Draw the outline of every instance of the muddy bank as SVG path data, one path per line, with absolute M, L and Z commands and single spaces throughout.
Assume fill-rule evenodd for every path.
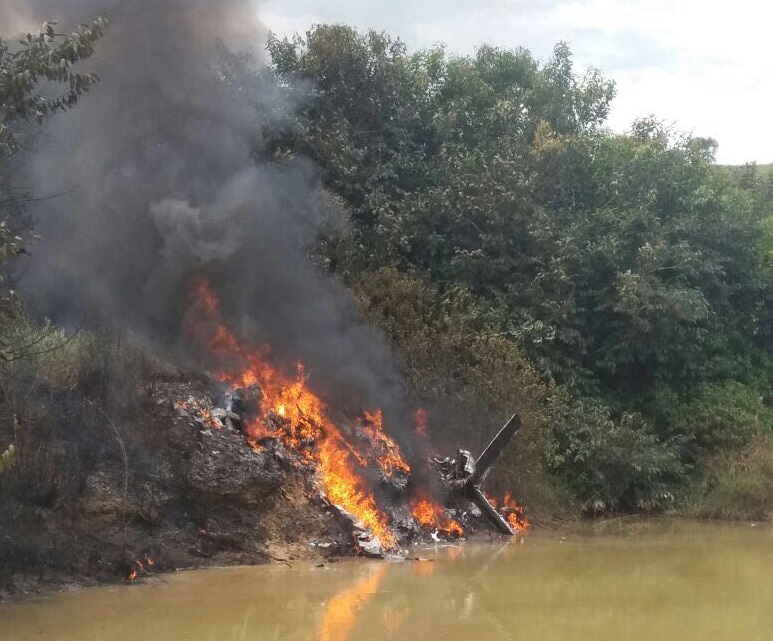
M 125 370 L 132 357 L 104 351 L 105 368 L 91 369 L 89 360 L 79 357 L 78 377 L 66 376 L 67 370 L 33 368 L 3 388 L 5 405 L 14 409 L 12 425 L 0 442 L 13 442 L 16 459 L 0 475 L 0 599 L 55 589 L 136 580 L 175 569 L 343 557 L 355 554 L 380 557 L 417 543 L 457 539 L 481 531 L 513 532 L 529 526 L 520 508 L 509 496 L 485 498 L 478 484 L 520 424 L 513 415 L 478 458 L 462 448 L 452 457 L 437 457 L 427 436 L 422 443 L 423 453 L 409 463 L 383 428 L 380 409 L 334 423 L 325 415 L 326 405 L 306 387 L 304 377 L 286 380 L 272 369 L 263 384 L 240 387 L 139 356 L 131 376 Z M 235 378 L 254 381 L 263 370 Z
M 144 382 L 136 392 L 131 421 L 115 423 L 107 412 L 83 399 L 69 399 L 69 404 L 89 414 L 81 422 L 102 422 L 103 440 L 82 451 L 75 449 L 65 433 L 41 442 L 42 435 L 51 436 L 39 425 L 26 425 L 25 451 L 38 451 L 45 461 L 4 474 L 0 524 L 0 598 L 33 594 L 43 591 L 121 581 L 176 569 L 326 557 L 352 554 L 351 538 L 318 497 L 308 475 L 268 452 L 255 451 L 233 426 L 213 429 L 175 406 L 175 400 L 202 397 L 207 394 L 206 381 L 193 382 L 171 378 Z M 72 422 L 67 416 L 59 416 L 59 422 Z M 46 402 L 49 413 L 54 403 Z

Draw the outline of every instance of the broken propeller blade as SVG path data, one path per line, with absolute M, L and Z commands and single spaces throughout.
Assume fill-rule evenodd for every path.
M 501 534 L 512 536 L 516 533 L 507 521 L 490 503 L 481 489 L 482 484 L 496 460 L 510 442 L 521 426 L 521 420 L 519 414 L 514 414 L 494 437 L 475 462 L 474 470 L 464 484 L 462 490 L 464 495 L 479 508 L 481 512 Z
M 522 423 L 519 415 L 516 412 L 500 430 L 481 454 L 475 462 L 475 470 L 466 482 L 466 486 L 480 486 L 489 472 L 495 461 L 506 447 L 520 428 Z

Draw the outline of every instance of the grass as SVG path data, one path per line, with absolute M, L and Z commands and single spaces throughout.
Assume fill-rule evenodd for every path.
M 738 520 L 765 520 L 773 516 L 773 440 L 768 436 L 760 436 L 746 448 L 737 453 L 720 455 L 715 458 L 708 467 L 708 471 L 696 499 L 690 507 L 688 511 L 697 516 L 711 518 Z

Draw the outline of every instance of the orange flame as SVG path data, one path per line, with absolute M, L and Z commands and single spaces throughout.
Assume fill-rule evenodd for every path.
M 262 417 L 254 420 L 245 427 L 253 442 L 270 435 L 277 438 L 315 467 L 327 498 L 357 518 L 378 538 L 383 548 L 388 550 L 395 547 L 396 541 L 385 514 L 379 509 L 374 496 L 366 487 L 357 473 L 357 468 L 366 466 L 368 462 L 355 451 L 329 416 L 326 405 L 307 385 L 303 365 L 298 363 L 295 376 L 288 376 L 269 363 L 267 348 L 254 348 L 239 341 L 222 322 L 217 298 L 207 282 L 202 279 L 194 290 L 195 310 L 201 318 L 191 327 L 195 336 L 209 335 L 208 348 L 219 360 L 223 369 L 216 377 L 232 386 L 248 389 L 256 386 L 260 389 Z M 379 465 L 408 470 L 396 445 L 382 432 L 380 424 L 373 427 L 375 437 L 396 460 L 379 461 Z M 371 415 L 381 421 L 380 409 Z
M 211 408 L 207 407 L 197 400 L 191 397 L 187 401 L 177 400 L 174 404 L 174 409 L 181 409 L 186 411 L 196 418 L 203 426 L 215 429 L 222 429 L 223 425 L 219 419 L 212 414 Z
M 391 477 L 395 472 L 400 471 L 406 473 L 410 472 L 410 468 L 403 458 L 398 444 L 383 431 L 383 417 L 381 408 L 372 411 L 364 410 L 363 413 L 368 423 L 361 428 L 370 437 L 378 465 L 387 477 Z
M 145 555 L 145 563 L 143 564 L 142 560 L 138 559 L 134 560 L 134 565 L 136 565 L 136 569 L 131 570 L 128 576 L 128 580 L 131 581 L 135 580 L 140 574 L 145 574 L 149 572 L 150 567 L 154 566 L 155 562 L 149 555 Z
M 505 492 L 500 507 L 500 503 L 496 498 L 485 495 L 488 501 L 508 522 L 514 531 L 521 532 L 526 530 L 532 526 L 525 516 L 523 510 L 515 501 L 508 492 Z
M 530 523 L 523 513 L 523 509 L 513 500 L 509 493 L 506 492 L 503 498 L 501 511 L 503 512 L 506 519 L 512 528 L 517 532 L 524 531 L 530 527 L 531 527 Z
M 418 523 L 422 526 L 438 530 L 449 536 L 456 538 L 463 536 L 464 532 L 462 526 L 455 520 L 448 518 L 442 506 L 422 494 L 412 501 L 412 514 Z

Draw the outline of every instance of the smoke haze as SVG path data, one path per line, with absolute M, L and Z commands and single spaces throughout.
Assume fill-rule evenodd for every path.
M 81 69 L 96 72 L 102 79 L 71 113 L 58 116 L 47 126 L 29 165 L 30 179 L 36 195 L 67 193 L 35 208 L 36 226 L 44 241 L 34 247 L 29 269 L 22 286 L 37 312 L 60 322 L 110 323 L 158 350 L 185 359 L 186 347 L 181 330 L 192 280 L 203 274 L 211 278 L 237 331 L 256 340 L 268 342 L 282 363 L 305 361 L 313 384 L 335 403 L 398 406 L 402 387 L 385 343 L 377 333 L 352 321 L 352 307 L 344 289 L 315 270 L 305 252 L 328 208 L 317 189 L 313 166 L 298 160 L 282 167 L 261 160 L 261 125 L 284 108 L 272 83 L 253 78 L 247 90 L 236 91 L 218 76 L 219 40 L 231 51 L 249 51 L 261 57 L 266 33 L 248 0 L 213 2 L 205 0 L 72 0 L 17 0 L 2 11 L 36 21 L 58 20 L 63 30 L 106 13 L 111 23 L 93 58 L 82 63 Z

